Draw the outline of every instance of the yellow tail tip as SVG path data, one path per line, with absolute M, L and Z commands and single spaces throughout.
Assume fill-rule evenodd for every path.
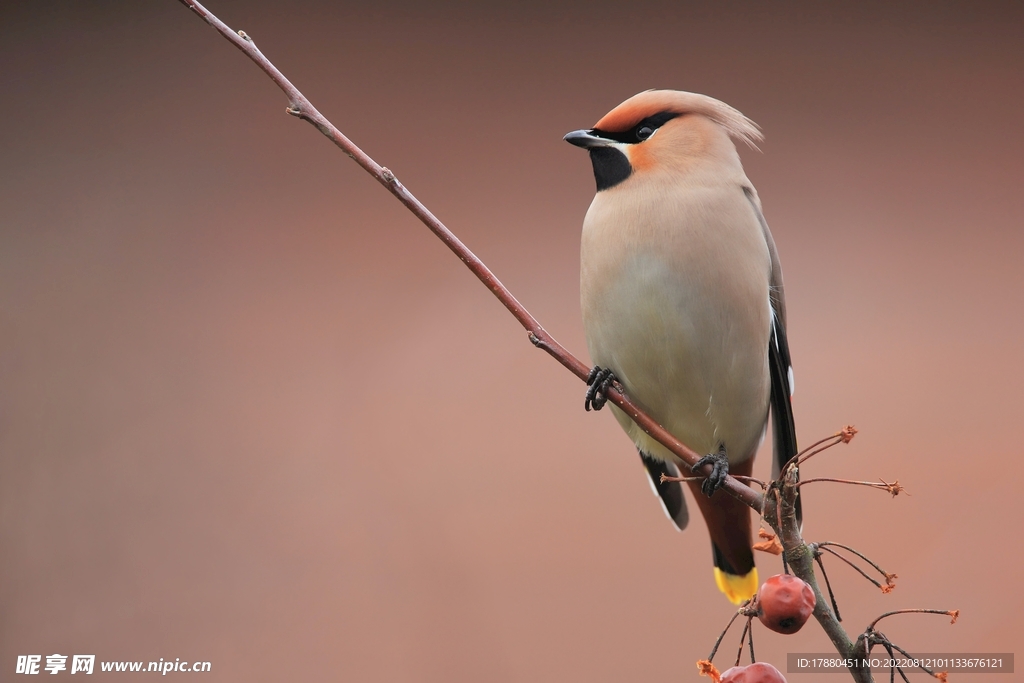
M 717 587 L 734 604 L 739 605 L 754 596 L 759 586 L 758 575 L 756 567 L 752 568 L 750 572 L 742 576 L 733 575 L 722 571 L 718 567 L 714 567 L 714 575 Z

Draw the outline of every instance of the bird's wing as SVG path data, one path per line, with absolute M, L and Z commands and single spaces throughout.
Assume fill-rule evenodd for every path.
M 661 481 L 661 474 L 673 477 L 679 477 L 680 473 L 677 467 L 672 463 L 655 458 L 640 451 L 640 456 L 647 474 L 653 491 L 658 497 L 666 514 L 680 532 L 685 529 L 689 520 L 688 511 L 680 482 Z
M 773 477 L 777 477 L 782 468 L 798 451 L 791 399 L 793 391 L 793 374 L 786 331 L 786 312 L 781 268 L 775 243 L 761 210 L 758 198 L 752 187 L 744 187 L 744 192 L 754 211 L 761 226 L 771 259 L 770 298 L 773 314 L 773 327 L 771 340 L 769 344 L 769 362 L 771 378 L 771 404 L 773 439 Z

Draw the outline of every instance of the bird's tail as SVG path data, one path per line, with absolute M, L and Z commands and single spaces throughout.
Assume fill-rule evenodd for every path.
M 717 546 L 713 541 L 712 546 L 714 562 L 714 575 L 716 584 L 720 591 L 734 604 L 741 604 L 752 597 L 757 592 L 759 584 L 758 574 L 756 566 L 751 566 L 747 573 L 741 573 L 730 566 Z
M 691 489 L 707 525 L 712 544 L 715 582 L 718 587 L 732 603 L 739 604 L 750 598 L 756 593 L 759 583 L 752 550 L 751 510 L 747 505 L 720 490 L 709 498 L 700 491 L 700 482 L 690 482 Z M 738 463 L 730 463 L 730 474 L 748 476 L 752 473 L 753 457 Z

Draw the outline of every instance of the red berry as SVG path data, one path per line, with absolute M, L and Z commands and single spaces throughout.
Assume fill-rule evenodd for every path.
M 759 590 L 757 598 L 758 618 L 768 628 L 781 634 L 790 634 L 798 632 L 812 613 L 816 603 L 814 592 L 807 583 L 797 577 L 787 574 L 781 574 L 769 578 L 764 582 Z
M 722 674 L 721 683 L 787 683 L 785 677 L 773 666 L 765 662 L 757 662 L 746 666 L 738 666 L 730 668 Z

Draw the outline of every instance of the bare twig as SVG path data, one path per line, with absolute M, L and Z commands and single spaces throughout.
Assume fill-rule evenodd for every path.
M 837 602 L 821 558 L 820 552 L 814 552 L 814 559 L 818 565 L 824 579 L 829 596 L 832 608 L 836 616 L 836 620 L 840 622 L 842 621 Z
M 945 674 L 940 674 L 928 667 L 919 664 L 919 668 L 936 678 L 945 682 Z M 899 646 L 886 639 L 891 647 L 898 651 L 908 659 L 915 659 L 911 654 Z
M 885 578 L 887 584 L 894 585 L 893 580 L 899 577 L 896 574 L 887 572 L 876 563 L 864 554 L 849 546 L 837 542 L 827 541 L 817 543 L 811 545 L 818 548 L 827 549 L 831 546 L 839 547 L 857 556 L 869 564 Z M 834 554 L 840 558 L 841 556 L 830 550 Z
M 831 482 L 865 486 L 887 491 L 894 497 L 902 493 L 910 495 L 897 479 L 892 483 L 888 483 L 880 479 L 880 482 L 860 481 L 838 478 L 833 478 L 821 477 L 802 480 L 796 486 L 801 486 L 812 483 L 821 482 Z
M 752 622 L 753 616 L 748 616 L 748 639 L 750 656 L 750 660 L 752 664 L 757 661 L 756 660 L 754 649 L 753 638 L 753 631 Z
M 889 655 L 891 660 L 895 660 L 893 650 L 898 651 L 909 660 L 916 660 L 913 656 L 904 649 L 894 643 L 884 634 L 873 629 L 875 623 L 886 616 L 890 616 L 894 614 L 920 612 L 945 614 L 953 617 L 951 623 L 955 623 L 959 610 L 948 612 L 935 610 L 902 610 L 881 616 L 858 637 L 858 650 L 862 649 L 866 659 L 875 645 L 882 645 Z M 921 663 L 916 667 L 943 682 L 947 680 L 947 675 L 942 672 L 937 672 Z M 901 667 L 894 664 L 895 668 L 890 667 L 890 681 L 894 680 L 894 672 L 898 671 L 903 679 L 909 683 L 908 679 Z
M 943 610 L 915 608 L 902 609 L 891 611 L 883 614 L 877 618 L 867 627 L 866 632 L 874 631 L 876 625 L 883 619 L 895 615 L 917 613 L 945 615 L 951 617 L 951 624 L 955 624 L 959 616 L 959 610 Z
M 821 547 L 821 550 L 828 552 L 841 560 L 845 562 L 878 588 L 882 589 L 882 584 L 869 575 L 861 568 L 858 565 L 847 558 L 827 547 Z M 894 574 L 892 578 L 896 578 Z M 891 592 L 889 591 L 882 591 L 885 592 Z
M 235 32 L 196 0 L 178 0 L 202 18 L 261 68 L 288 97 L 287 113 L 309 122 L 386 188 L 457 255 L 474 274 L 510 312 L 527 331 L 530 341 L 537 347 L 546 351 L 580 379 L 585 380 L 591 370 L 554 339 L 498 279 L 491 270 L 410 192 L 401 183 L 392 171 L 380 165 L 358 147 L 317 110 L 311 103 L 262 53 L 244 31 Z M 643 430 L 692 467 L 702 457 L 680 442 L 616 388 L 608 387 L 607 398 L 622 410 Z M 761 508 L 761 494 L 728 476 L 722 489 L 756 510 Z M 704 471 L 710 475 L 712 466 L 706 465 Z
M 822 439 L 805 448 L 787 463 L 787 467 L 795 467 L 801 464 L 815 455 L 840 443 L 848 444 L 859 431 L 852 425 L 847 425 L 840 431 L 828 437 Z
M 750 643 L 751 663 L 754 663 L 754 656 L 752 640 L 752 616 L 748 616 L 742 632 L 736 659 L 734 666 L 739 666 L 741 661 L 744 646 L 747 641 L 749 635 L 750 637 Z
M 837 433 L 819 440 L 803 449 L 796 457 L 797 464 L 801 463 L 815 454 L 833 446 L 841 442 L 841 433 Z
M 749 602 L 735 612 L 718 638 L 715 643 L 706 661 L 711 662 L 716 654 L 721 643 L 727 633 L 737 618 L 744 613 L 744 609 Z
M 895 673 L 897 670 L 905 683 L 911 683 L 901 667 L 895 664 L 896 658 L 895 659 L 894 647 L 891 642 L 886 641 L 882 643 L 888 654 L 891 662 L 890 669 L 890 683 L 894 683 Z

